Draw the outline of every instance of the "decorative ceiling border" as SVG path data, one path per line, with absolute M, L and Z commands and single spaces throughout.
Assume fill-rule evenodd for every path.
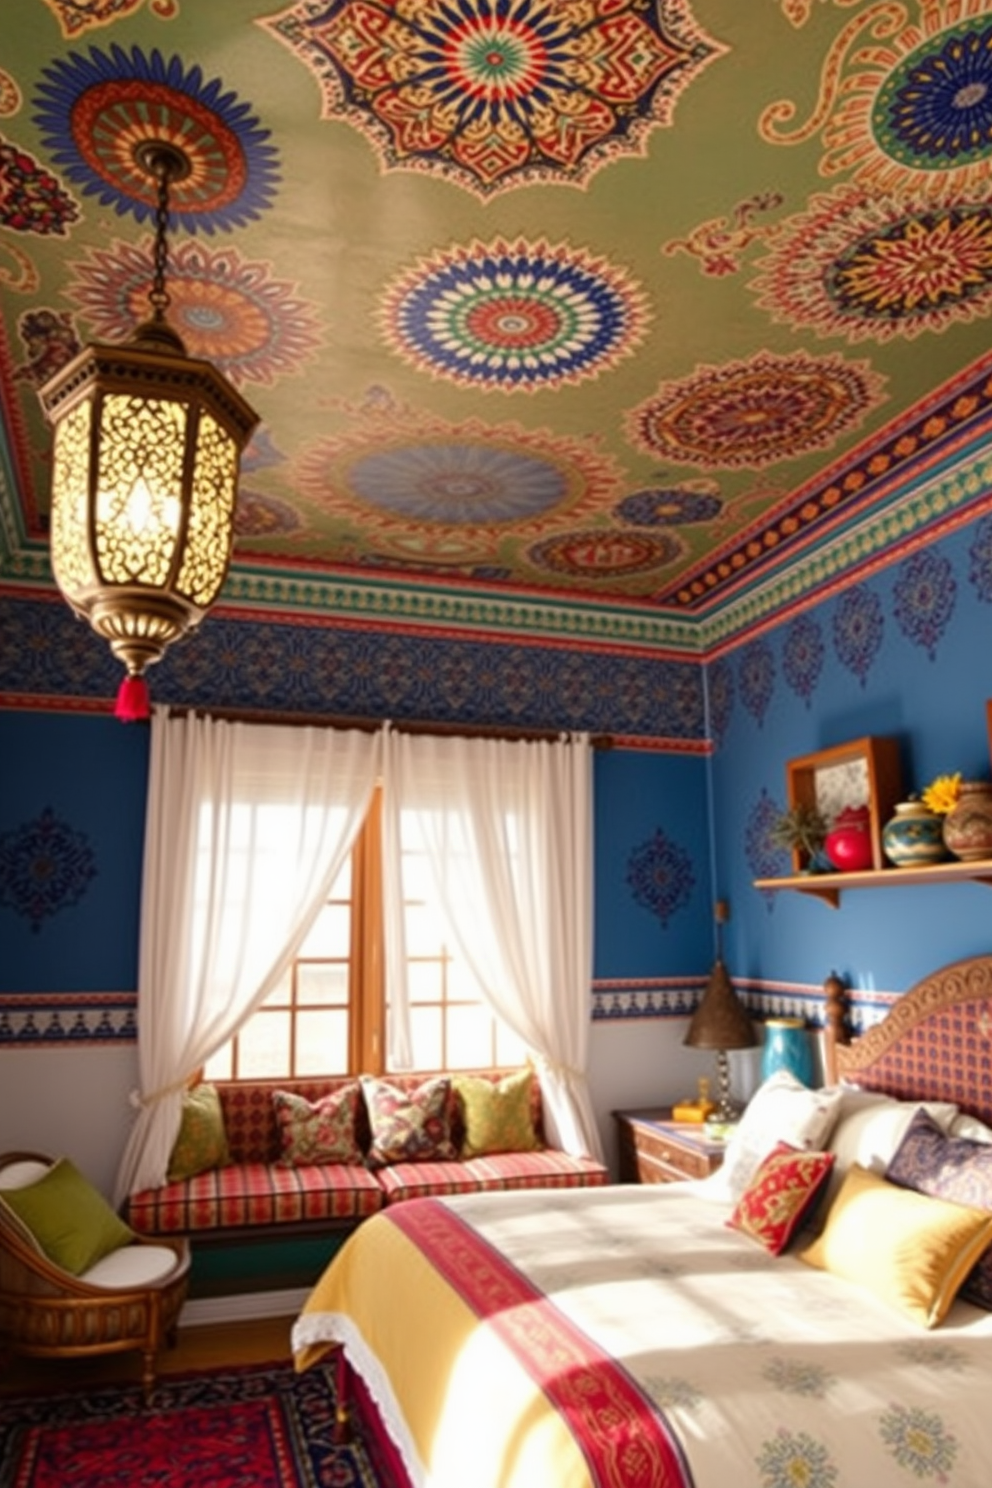
M 894 563 L 909 548 L 975 518 L 979 504 L 992 502 L 992 449 L 975 451 L 951 470 L 942 470 L 881 511 L 870 515 L 805 556 L 794 557 L 786 569 L 744 593 L 701 622 L 698 644 L 708 658 L 716 651 L 782 619 L 784 614 L 804 604 L 818 603 L 876 570 Z

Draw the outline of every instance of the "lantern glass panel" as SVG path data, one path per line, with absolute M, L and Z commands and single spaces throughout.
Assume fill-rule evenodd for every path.
M 78 404 L 60 420 L 54 434 L 51 527 L 51 549 L 53 569 L 60 588 L 68 597 L 75 599 L 94 582 L 95 576 L 87 538 L 88 526 L 87 520 L 90 434 L 92 418 L 92 401 L 88 398 Z
M 231 550 L 238 467 L 238 450 L 235 440 L 205 409 L 201 414 L 198 430 L 187 541 L 176 590 L 202 610 L 213 604 L 226 576 Z
M 188 410 L 181 402 L 108 393 L 102 401 L 95 538 L 102 580 L 111 584 L 141 584 L 158 589 L 167 587 L 181 524 L 186 423 Z

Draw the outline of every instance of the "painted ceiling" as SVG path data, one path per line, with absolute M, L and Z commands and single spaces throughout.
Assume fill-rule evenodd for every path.
M 46 538 L 51 439 L 36 391 L 86 340 L 122 341 L 148 312 L 155 188 L 135 165 L 134 146 L 151 136 L 181 143 L 193 169 L 172 191 L 167 314 L 191 353 L 217 362 L 261 416 L 243 463 L 230 598 L 288 603 L 303 585 L 353 583 L 593 606 L 667 618 L 673 638 L 806 563 L 806 588 L 960 516 L 989 495 L 983 460 L 992 427 L 992 4 L 972 0 L 303 0 L 0 0 L 1 586 L 51 587 Z

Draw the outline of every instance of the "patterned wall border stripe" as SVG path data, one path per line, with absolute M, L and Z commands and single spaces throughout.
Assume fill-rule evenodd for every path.
M 137 1034 L 137 993 L 25 993 L 0 995 L 0 1048 L 49 1048 L 71 1045 L 134 1044 Z M 593 1022 L 686 1018 L 694 1011 L 706 982 L 706 976 L 678 978 L 596 979 L 591 988 L 591 1018 Z M 824 1000 L 822 987 L 734 979 L 736 988 L 755 1019 L 777 1016 L 800 1016 L 815 1028 L 823 1026 Z M 867 992 L 849 992 L 849 1023 L 858 1034 L 880 1020 L 899 994 Z
M 49 1048 L 71 1044 L 133 1044 L 136 1040 L 137 993 L 40 993 L 36 994 L 0 994 L 0 1048 Z

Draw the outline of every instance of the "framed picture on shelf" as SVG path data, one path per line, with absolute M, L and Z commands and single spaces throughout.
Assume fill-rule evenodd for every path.
M 788 761 L 786 767 L 787 800 L 790 807 L 801 805 L 815 806 L 830 824 L 844 808 L 868 806 L 873 870 L 888 867 L 882 848 L 882 830 L 902 796 L 901 765 L 899 740 L 889 737 L 866 737 Z M 796 849 L 793 853 L 793 869 L 798 873 L 808 866 L 804 853 Z

